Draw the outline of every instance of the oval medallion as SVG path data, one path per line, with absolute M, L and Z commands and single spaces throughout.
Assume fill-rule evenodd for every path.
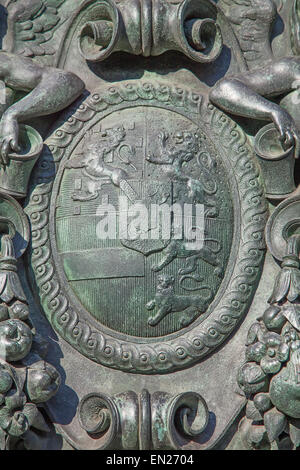
M 50 136 L 32 181 L 32 193 L 26 209 L 31 219 L 33 234 L 31 263 L 45 313 L 56 331 L 83 354 L 101 364 L 133 372 L 150 373 L 175 370 L 187 366 L 208 354 L 225 340 L 248 310 L 259 279 L 264 253 L 263 233 L 267 212 L 255 159 L 243 133 L 234 122 L 190 91 L 158 84 L 140 82 L 120 85 L 95 91 L 63 125 Z

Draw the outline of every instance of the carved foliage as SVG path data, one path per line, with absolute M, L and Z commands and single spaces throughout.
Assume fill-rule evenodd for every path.
M 29 307 L 18 274 L 18 267 L 13 240 L 10 235 L 3 235 L 1 239 L 0 274 L 0 336 L 0 449 L 37 448 L 42 448 L 47 440 L 47 435 L 50 429 L 39 407 L 56 393 L 60 384 L 60 376 L 56 369 L 44 360 L 47 350 L 47 343 L 35 330 L 31 322 Z M 22 211 L 15 201 L 13 205 Z M 6 200 L 12 200 L 6 196 Z
M 244 444 L 247 448 L 262 449 L 276 449 L 297 448 L 300 443 L 300 409 L 299 405 L 300 391 L 299 379 L 300 363 L 300 325 L 299 321 L 300 307 L 299 303 L 300 289 L 300 239 L 299 235 L 292 235 L 288 241 L 286 253 L 283 259 L 282 268 L 275 281 L 273 292 L 269 300 L 270 305 L 261 317 L 251 327 L 248 334 L 246 353 L 246 361 L 241 368 L 238 375 L 238 381 L 248 400 L 246 411 L 246 416 L 240 425 L 240 432 Z

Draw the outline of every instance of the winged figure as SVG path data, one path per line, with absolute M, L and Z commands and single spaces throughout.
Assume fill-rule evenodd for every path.
M 56 113 L 71 104 L 82 92 L 84 88 L 83 82 L 73 73 L 55 68 L 51 66 L 51 57 L 56 52 L 55 47 L 50 45 L 55 29 L 59 27 L 63 21 L 59 13 L 59 9 L 63 4 L 65 0 L 0 0 L 1 8 L 0 12 L 0 22 L 6 22 L 6 32 L 0 56 L 0 82 L 1 88 L 0 111 L 0 164 L 7 164 L 9 152 L 18 150 L 19 123 L 35 117 Z M 22 92 L 22 98 L 15 102 L 15 92 Z M 43 63 L 42 57 L 47 64 Z
M 215 105 L 232 114 L 267 121 L 273 121 L 279 132 L 282 143 L 287 148 L 294 144 L 297 149 L 300 138 L 300 130 L 289 113 L 270 99 L 286 94 L 300 86 L 300 56 L 300 47 L 299 16 L 300 4 L 299 0 L 290 0 L 292 10 L 291 21 L 291 28 L 295 55 L 278 59 L 273 54 L 270 41 L 272 29 L 277 13 L 277 6 L 274 0 L 221 0 L 217 3 L 230 21 L 247 64 L 248 70 L 240 74 L 225 77 L 218 82 L 210 93 L 210 99 Z

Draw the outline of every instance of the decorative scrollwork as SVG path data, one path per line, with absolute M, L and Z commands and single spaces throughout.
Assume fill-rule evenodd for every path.
M 207 405 L 204 399 L 199 394 L 192 392 L 185 392 L 174 399 L 172 407 L 172 419 L 174 419 L 174 423 L 178 430 L 178 432 L 186 436 L 193 437 L 199 436 L 206 428 L 208 424 L 209 415 Z
M 109 445 L 116 437 L 119 417 L 117 408 L 114 402 L 108 397 L 102 394 L 97 393 L 93 393 L 84 397 L 81 401 L 78 410 L 79 421 L 82 428 L 88 433 L 92 435 L 99 435 L 105 433 L 108 438 L 105 445 Z
M 193 60 L 204 63 L 215 61 L 221 52 L 223 44 L 221 31 L 217 23 L 217 9 L 211 1 L 204 0 L 200 3 L 193 0 L 187 0 L 178 4 L 173 4 L 160 1 L 149 1 L 141 0 L 130 3 L 120 3 L 116 4 L 110 0 L 103 0 L 101 3 L 89 0 L 82 5 L 78 11 L 76 20 L 80 31 L 79 50 L 85 59 L 93 62 L 102 61 L 117 51 L 128 52 L 136 55 L 157 56 L 169 50 L 179 50 Z

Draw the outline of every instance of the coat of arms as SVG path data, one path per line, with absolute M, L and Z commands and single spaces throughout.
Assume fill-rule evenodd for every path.
M 0 395 L 0 449 L 59 447 L 52 425 L 67 443 L 75 449 L 132 449 L 284 448 L 299 445 L 299 371 L 300 365 L 299 278 L 299 190 L 295 161 L 299 155 L 299 1 L 251 0 L 18 0 L 1 2 L 0 15 L 0 112 Z M 226 442 L 227 430 L 246 411 L 232 442 Z M 45 418 L 46 401 L 52 422 Z M 269 299 L 264 294 L 272 286 Z M 260 307 L 264 298 L 269 306 Z

